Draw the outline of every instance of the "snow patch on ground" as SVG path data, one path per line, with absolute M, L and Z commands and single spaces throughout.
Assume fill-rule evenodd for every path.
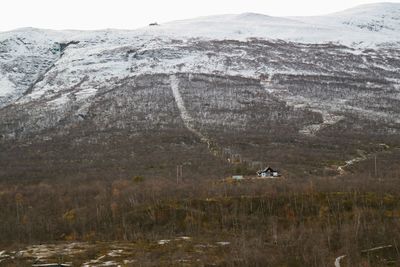
M 89 98 L 93 96 L 97 93 L 97 89 L 91 88 L 86 88 L 88 89 L 84 89 L 75 93 L 75 97 L 76 96 L 78 101 L 84 100 Z
M 160 239 L 157 243 L 160 245 L 164 245 L 169 243 L 171 240 L 165 239 L 161 240 Z
M 222 246 L 226 246 L 230 245 L 230 242 L 224 241 L 219 241 L 221 242 L 216 242 L 216 244 Z
M 359 151 L 359 156 L 356 157 L 352 159 L 346 161 L 344 165 L 338 167 L 337 170 L 339 173 L 339 175 L 341 175 L 345 174 L 345 169 L 355 164 L 356 163 L 363 161 L 367 159 L 368 159 L 368 155 L 366 155 L 363 151 Z
M 181 237 L 177 237 L 176 240 L 180 240 L 189 241 L 191 240 L 191 237 L 187 236 L 179 236 Z
M 314 136 L 320 131 L 325 128 L 335 124 L 342 120 L 344 117 L 339 115 L 335 115 L 324 111 L 312 109 L 312 111 L 321 113 L 323 118 L 323 122 L 318 124 L 315 124 L 307 125 L 302 129 L 299 132 L 302 134 L 310 136 Z
M 369 249 L 362 250 L 361 252 L 365 253 L 368 252 L 372 252 L 383 249 L 387 248 L 391 248 L 394 246 L 390 245 L 385 245 L 387 246 L 380 246 Z M 341 267 L 341 260 L 347 256 L 348 255 L 342 255 L 340 256 L 335 259 L 334 266 L 337 267 Z
M 9 95 L 13 93 L 14 92 L 16 88 L 14 84 L 14 83 L 11 82 L 7 77 L 3 76 L 4 77 L 0 77 L 0 97 L 4 97 Z
M 334 266 L 337 267 L 341 267 L 341 264 L 340 263 L 342 259 L 346 257 L 346 255 L 342 255 L 340 256 L 335 259 Z
M 58 108 L 64 106 L 69 100 L 68 96 L 67 94 L 63 94 L 63 95 L 55 99 L 48 102 L 48 105 L 52 106 L 56 108 Z

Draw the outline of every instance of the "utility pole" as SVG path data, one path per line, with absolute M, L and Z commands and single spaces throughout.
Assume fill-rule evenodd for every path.
M 374 160 L 374 164 L 375 174 L 375 178 L 377 178 L 377 158 L 375 154 Z
M 178 185 L 179 182 L 179 165 L 177 165 L 176 168 L 176 181 Z
M 176 171 L 176 180 L 178 184 L 180 179 L 181 180 L 182 180 L 183 174 L 183 165 L 177 165 L 176 168 L 177 166 Z

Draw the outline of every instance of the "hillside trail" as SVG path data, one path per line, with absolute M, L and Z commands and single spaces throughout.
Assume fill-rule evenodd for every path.
M 203 134 L 195 128 L 195 120 L 191 116 L 187 110 L 185 106 L 185 104 L 179 90 L 179 79 L 175 76 L 177 75 L 171 75 L 170 78 L 170 84 L 175 101 L 176 104 L 179 110 L 180 116 L 186 128 L 195 135 L 203 142 L 207 144 L 211 144 L 211 139 L 207 137 L 207 136 Z
M 186 108 L 186 106 L 179 89 L 180 85 L 179 82 L 179 78 L 175 75 L 171 75 L 169 78 L 170 84 L 174 99 L 179 111 L 180 115 L 185 127 L 193 134 L 200 139 L 200 141 L 206 144 L 210 153 L 216 157 L 220 158 L 224 161 L 226 161 L 231 164 L 233 164 L 232 155 L 241 155 L 236 153 L 230 148 L 224 147 L 218 144 L 208 136 L 197 129 L 195 124 L 195 120 L 190 114 Z
M 346 174 L 346 169 L 358 163 L 360 163 L 367 160 L 375 159 L 375 172 L 377 171 L 376 168 L 376 162 L 377 156 L 381 153 L 387 152 L 389 153 L 393 153 L 393 150 L 397 148 L 393 147 L 392 148 L 388 145 L 384 143 L 381 144 L 379 144 L 380 148 L 380 150 L 368 153 L 365 151 L 361 150 L 357 150 L 358 155 L 354 157 L 349 160 L 345 161 L 345 164 L 342 165 L 337 167 L 338 176 L 342 176 Z

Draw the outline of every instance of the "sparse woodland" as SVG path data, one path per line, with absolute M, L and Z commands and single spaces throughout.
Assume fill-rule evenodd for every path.
M 71 241 L 128 241 L 133 243 L 185 236 L 199 239 L 203 242 L 226 240 L 232 244 L 217 255 L 208 256 L 223 266 L 331 266 L 336 256 L 344 254 L 348 256 L 342 261 L 349 266 L 384 266 L 390 263 L 399 265 L 400 213 L 399 177 L 397 169 L 389 179 L 369 179 L 362 175 L 350 175 L 338 178 L 290 179 L 228 183 L 206 179 L 198 181 L 191 179 L 178 182 L 172 180 L 137 176 L 125 179 L 110 180 L 28 181 L 16 185 L 2 181 L 0 195 L 1 246 L 7 248 L 30 244 Z M 361 252 L 366 249 L 391 244 L 392 249 L 370 254 Z M 157 257 L 153 256 L 143 261 L 156 265 Z M 204 264 L 211 262 L 204 259 Z

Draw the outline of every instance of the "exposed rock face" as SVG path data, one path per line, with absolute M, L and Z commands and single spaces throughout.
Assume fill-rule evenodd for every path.
M 200 38 L 185 38 L 173 35 L 157 35 L 134 31 L 103 31 L 87 33 L 71 32 L 55 32 L 27 29 L 0 34 L 0 177 L 27 177 L 124 176 L 139 173 L 154 175 L 174 176 L 175 165 L 185 163 L 189 174 L 209 174 L 222 175 L 231 167 L 225 159 L 236 153 L 248 163 L 269 161 L 290 173 L 319 172 L 331 161 L 346 160 L 348 155 L 357 149 L 372 149 L 377 143 L 389 142 L 395 145 L 400 141 L 398 137 L 400 122 L 400 47 L 395 42 L 365 47 L 328 43 L 317 44 L 255 38 L 244 40 L 235 40 Z

